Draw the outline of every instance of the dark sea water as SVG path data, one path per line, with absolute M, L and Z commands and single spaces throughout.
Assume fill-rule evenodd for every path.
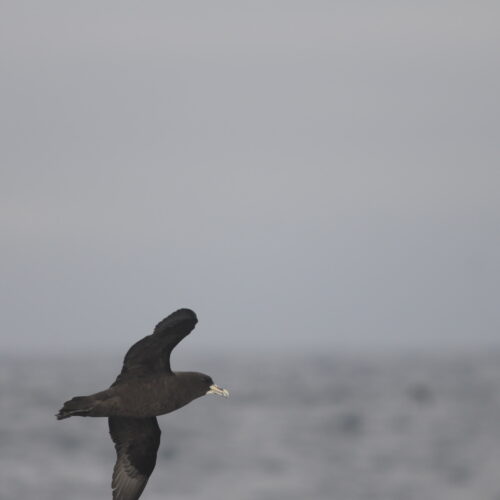
M 187 500 L 300 500 L 433 500 L 500 500 L 500 354 L 418 357 L 407 356 L 351 357 L 310 356 L 302 357 L 239 359 L 194 359 L 175 368 L 208 371 L 217 383 L 231 389 L 231 398 L 204 397 L 173 414 L 158 418 L 163 432 L 157 465 L 141 500 Z M 110 384 L 120 367 L 119 358 L 3 358 L 0 367 L 0 500 L 83 500 L 111 498 L 110 481 L 115 455 L 105 419 L 73 418 L 58 422 L 54 416 L 64 399 L 101 390 Z

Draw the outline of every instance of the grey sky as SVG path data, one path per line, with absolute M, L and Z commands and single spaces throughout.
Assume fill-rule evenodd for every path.
M 2 2 L 0 21 L 1 93 L 1 162 L 2 302 L 0 350 L 94 350 L 98 345 L 121 352 L 177 307 L 192 307 L 201 318 L 193 351 L 223 346 L 240 351 L 306 347 L 320 350 L 500 345 L 500 199 L 499 140 L 500 122 L 499 2 L 280 1 L 224 2 L 57 2 Z

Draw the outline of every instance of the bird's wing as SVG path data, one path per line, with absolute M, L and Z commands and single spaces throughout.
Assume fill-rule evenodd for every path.
M 109 430 L 116 449 L 117 459 L 114 469 L 112 480 L 113 500 L 138 500 L 156 464 L 157 451 L 159 446 L 161 432 L 155 417 L 143 418 L 109 417 Z
M 186 336 L 193 330 L 197 322 L 197 318 L 195 313 L 188 309 L 179 309 L 164 319 L 156 325 L 153 334 L 147 336 L 136 343 L 129 349 L 124 359 L 122 371 L 119 377 L 119 381 L 129 376 L 136 376 L 149 375 L 162 372 L 171 372 L 170 363 L 170 355 L 175 346 Z

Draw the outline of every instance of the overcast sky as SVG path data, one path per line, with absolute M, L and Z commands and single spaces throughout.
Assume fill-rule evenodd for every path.
M 495 1 L 197 1 L 87 2 L 51 1 L 4 1 L 0 14 L 1 112 L 1 284 L 0 351 L 124 351 L 133 341 L 149 333 L 158 320 L 179 307 L 192 307 L 201 320 L 189 343 L 190 353 L 221 349 L 245 352 L 307 349 L 322 351 L 500 346 L 500 4 Z

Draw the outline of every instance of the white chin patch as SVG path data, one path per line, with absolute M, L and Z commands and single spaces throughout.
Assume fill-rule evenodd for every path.
M 207 392 L 206 394 L 213 394 L 221 396 L 227 398 L 229 397 L 229 391 L 225 389 L 219 387 L 214 384 L 215 385 L 210 386 L 210 388 Z

